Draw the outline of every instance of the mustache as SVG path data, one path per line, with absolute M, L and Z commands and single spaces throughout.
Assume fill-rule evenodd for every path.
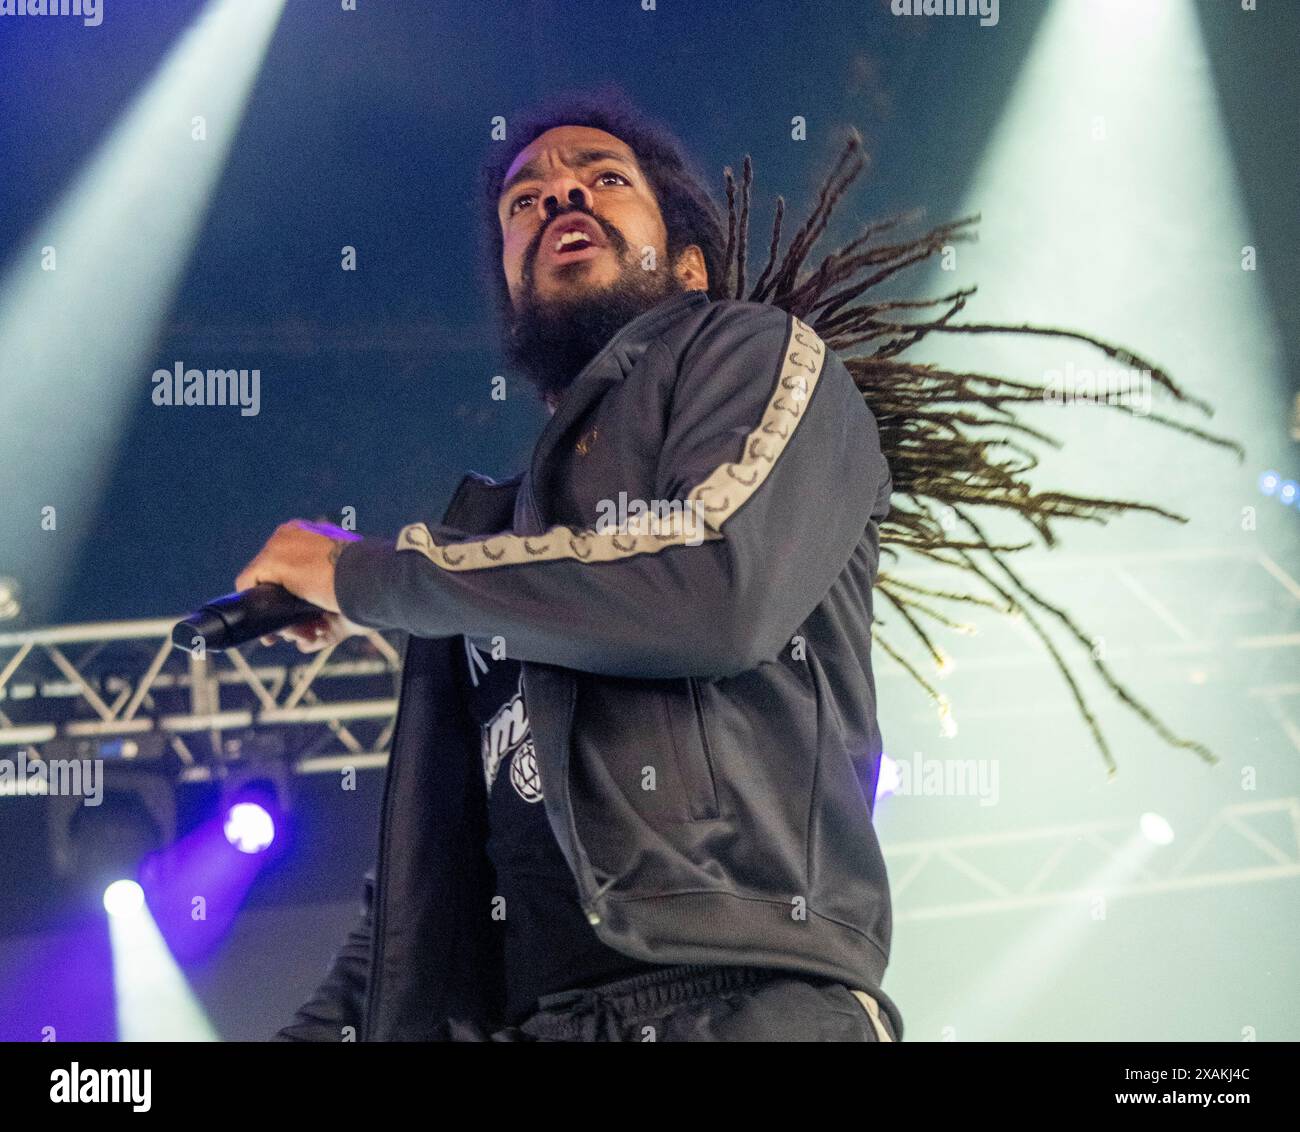
M 531 242 L 526 255 L 526 267 L 530 274 L 543 241 L 554 225 L 575 214 L 584 216 L 599 227 L 616 251 L 621 254 L 626 245 L 625 239 L 616 227 L 582 207 L 572 206 L 556 213 L 541 227 Z

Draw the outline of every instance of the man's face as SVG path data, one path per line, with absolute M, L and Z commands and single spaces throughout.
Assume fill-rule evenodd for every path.
M 629 270 L 642 271 L 643 248 L 654 247 L 657 264 L 665 271 L 667 235 L 657 201 L 630 148 L 615 136 L 591 127 L 563 126 L 546 131 L 522 150 L 508 168 L 497 213 L 503 236 L 503 268 L 513 305 L 566 298 L 612 286 Z M 577 225 L 583 238 L 571 237 L 556 250 L 562 230 Z
M 553 410 L 560 394 L 619 329 L 670 296 L 688 289 L 708 290 L 707 270 L 699 247 L 684 248 L 674 265 L 667 258 L 667 233 L 656 198 L 631 149 L 614 135 L 591 127 L 560 126 L 543 133 L 518 154 L 507 171 L 497 210 L 503 238 L 502 265 L 511 298 L 504 338 L 507 355 L 538 387 Z

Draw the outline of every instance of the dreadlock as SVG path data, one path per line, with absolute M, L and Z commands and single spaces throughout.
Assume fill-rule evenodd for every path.
M 766 265 L 746 294 L 752 161 L 745 156 L 738 203 L 733 170 L 725 169 L 728 220 L 722 277 L 713 296 L 772 304 L 805 321 L 840 356 L 877 420 L 881 445 L 893 475 L 892 507 L 880 525 L 881 552 L 892 564 L 877 575 L 876 588 L 898 617 L 902 632 L 943 670 L 947 663 L 926 621 L 967 633 L 974 630 L 943 612 L 946 603 L 984 606 L 1024 621 L 1044 645 L 1063 677 L 1112 777 L 1116 762 L 1070 666 L 1044 627 L 1043 618 L 1053 619 L 1084 647 L 1111 692 L 1172 746 L 1191 750 L 1211 765 L 1219 760 L 1205 745 L 1174 733 L 1118 681 L 1074 618 L 1027 585 L 1007 562 L 1007 555 L 1034 545 L 1032 540 L 1009 545 L 990 540 L 977 516 L 979 507 L 1010 513 L 1048 547 L 1056 545 L 1053 522 L 1071 518 L 1102 523 L 1123 512 L 1142 511 L 1181 523 L 1187 518 L 1148 503 L 1034 490 L 1026 476 L 1039 463 L 1029 441 L 1060 447 L 1059 441 L 1017 419 L 1015 406 L 1043 401 L 1046 387 L 982 373 L 956 372 L 902 357 L 930 334 L 1015 334 L 1069 339 L 1088 344 L 1125 367 L 1150 372 L 1153 385 L 1174 400 L 1210 416 L 1211 406 L 1183 391 L 1164 370 L 1128 350 L 1079 331 L 1044 326 L 953 322 L 977 288 L 964 288 L 934 299 L 907 301 L 880 297 L 880 286 L 956 242 L 971 240 L 978 214 L 942 224 L 908 240 L 894 234 L 918 215 L 912 212 L 873 223 L 809 272 L 802 269 L 836 205 L 866 165 L 860 134 L 851 130 L 840 156 L 820 188 L 815 205 L 780 257 L 785 202 L 778 196 Z M 901 643 L 878 631 L 887 621 L 875 619 L 872 639 L 922 687 L 938 708 L 945 730 L 951 733 L 951 705 L 922 674 Z M 991 595 L 917 585 L 906 577 L 906 563 L 940 564 L 979 584 Z M 1149 415 L 1154 422 L 1245 456 L 1240 444 L 1163 415 Z M 1133 413 L 1127 401 L 1103 399 L 1111 408 Z
M 631 147 L 655 195 L 667 230 L 669 263 L 692 243 L 704 254 L 711 298 L 769 303 L 805 321 L 843 361 L 875 417 L 893 481 L 890 511 L 880 525 L 881 554 L 893 564 L 877 574 L 876 589 L 898 618 L 904 641 L 879 631 L 889 621 L 875 617 L 872 638 L 936 703 L 945 733 L 952 733 L 951 706 L 912 659 L 918 646 L 942 672 L 948 661 L 932 635 L 932 624 L 968 634 L 974 628 L 944 611 L 954 606 L 982 606 L 1023 621 L 1051 655 L 1112 776 L 1117 765 L 1071 666 L 1044 626 L 1054 620 L 1088 652 L 1093 666 L 1114 695 L 1166 741 L 1213 764 L 1218 760 L 1205 745 L 1177 735 L 1117 680 L 1075 618 L 1026 585 L 1006 558 L 1035 544 L 993 542 L 984 532 L 982 508 L 1013 515 L 1046 547 L 1057 545 L 1053 523 L 1067 518 L 1103 523 L 1122 513 L 1138 511 L 1185 523 L 1187 518 L 1149 503 L 1082 496 L 1060 491 L 1035 491 L 1027 477 L 1039 464 L 1032 442 L 1060 448 L 1060 441 L 1017 418 L 1016 407 L 1043 401 L 1046 387 L 989 374 L 957 372 L 910 359 L 909 351 L 930 334 L 1011 334 L 1067 339 L 1087 344 L 1124 367 L 1149 372 L 1154 386 L 1176 402 L 1210 416 L 1211 406 L 1183 391 L 1164 370 L 1130 351 L 1083 332 L 1055 327 L 954 322 L 977 288 L 966 288 L 932 299 L 906 300 L 881 297 L 881 286 L 956 243 L 973 241 L 978 214 L 947 222 L 909 239 L 902 236 L 920 215 L 912 212 L 874 222 L 810 271 L 804 265 L 829 224 L 833 210 L 866 165 L 861 136 L 852 129 L 809 214 L 781 256 L 786 201 L 778 195 L 766 263 L 747 291 L 752 162 L 745 156 L 739 193 L 731 168 L 725 170 L 727 225 L 670 130 L 641 113 L 621 89 L 611 83 L 594 94 L 574 92 L 558 95 L 511 129 L 511 144 L 487 161 L 480 179 L 480 208 L 488 254 L 483 258 L 499 312 L 509 310 L 496 208 L 507 166 L 522 146 L 556 125 L 587 125 L 613 133 Z M 1142 413 L 1146 419 L 1245 456 L 1240 444 L 1163 415 Z M 909 562 L 951 569 L 953 586 L 924 587 L 906 577 Z M 1102 399 L 1111 408 L 1137 415 L 1127 402 Z

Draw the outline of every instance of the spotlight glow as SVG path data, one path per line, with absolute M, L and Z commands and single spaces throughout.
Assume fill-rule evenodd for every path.
M 1174 839 L 1174 832 L 1168 821 L 1160 815 L 1153 812 L 1147 812 L 1141 816 L 1139 824 L 1143 835 L 1148 841 L 1156 845 L 1169 845 Z
M 224 825 L 224 833 L 228 842 L 242 853 L 252 854 L 262 852 L 273 842 L 275 834 L 274 822 L 269 813 L 260 805 L 246 802 L 231 806 Z
M 1243 438 L 1269 426 L 1293 394 L 1275 318 L 1264 287 L 1265 269 L 1249 269 L 1243 257 L 1254 239 L 1195 5 L 1162 0 L 1053 0 L 1044 13 L 1033 44 L 956 215 L 980 214 L 978 250 L 960 252 L 950 270 L 936 269 L 914 298 L 980 285 L 970 320 L 1075 327 L 1140 350 L 1218 408 L 1214 431 Z M 1085 415 L 1052 409 L 1033 422 L 1065 438 L 1077 430 L 1082 440 L 1042 454 L 1038 474 L 1062 482 L 1085 482 L 1098 494 L 1131 495 L 1143 479 L 1168 490 L 1173 467 L 1180 473 L 1160 502 L 1199 521 L 1215 508 L 1235 506 L 1220 455 L 1188 446 L 1185 438 L 1113 412 Z M 1045 378 L 1075 364 L 1106 372 L 1109 364 L 1077 344 L 1001 336 L 927 338 L 925 362 L 972 371 Z M 1165 549 L 1169 534 L 1131 530 L 1123 551 Z M 1123 460 L 1099 461 L 1096 454 L 1109 445 L 1126 453 Z M 1088 549 L 1106 550 L 1112 535 L 1098 535 Z M 1259 379 L 1235 383 L 1230 376 L 1244 371 Z M 1248 358 L 1229 356 L 1240 343 Z
M 899 769 L 897 763 L 888 756 L 882 754 L 876 790 L 876 801 L 895 793 L 898 789 L 901 781 Z
M 144 894 L 140 885 L 135 880 L 121 879 L 108 884 L 103 896 L 103 905 L 108 914 L 113 917 L 124 917 L 138 913 L 144 906 Z
M 110 889 L 129 884 L 140 895 L 133 915 L 112 914 L 108 921 L 112 960 L 117 1035 L 120 1041 L 217 1041 L 219 1037 L 205 1016 L 183 973 L 162 937 L 138 885 L 129 881 L 118 881 Z
M 1261 474 L 1258 482 L 1259 490 L 1266 495 L 1271 495 L 1276 492 L 1281 481 L 1279 473 L 1271 470 Z
M 1090 13 L 1112 33 L 1129 37 L 1150 35 L 1158 30 L 1167 18 L 1170 0 L 1091 0 Z
M 25 582 L 27 613 L 39 620 L 51 609 L 81 542 L 89 538 L 106 477 L 131 418 L 145 399 L 150 371 L 173 360 L 152 355 L 202 228 L 285 0 L 210 0 L 194 23 L 180 38 L 0 274 L 0 447 L 6 454 L 0 473 L 0 527 L 6 531 L 6 569 Z M 59 539 L 43 538 L 36 523 L 20 519 L 59 499 L 68 501 L 58 510 Z M 29 190 L 54 199 L 52 184 L 28 185 Z
M 1294 481 L 1289 480 L 1282 483 L 1277 493 L 1280 501 L 1285 505 L 1290 505 L 1296 502 L 1297 498 L 1300 497 L 1300 486 Z

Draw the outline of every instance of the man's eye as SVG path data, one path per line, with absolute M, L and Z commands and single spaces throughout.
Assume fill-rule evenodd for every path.
M 514 216 L 522 203 L 533 199 L 533 194 L 523 193 L 511 202 L 508 209 L 508 216 Z M 630 186 L 630 181 L 621 173 L 614 171 L 607 171 L 598 175 L 597 179 L 598 183 L 609 177 L 617 178 L 622 184 Z

